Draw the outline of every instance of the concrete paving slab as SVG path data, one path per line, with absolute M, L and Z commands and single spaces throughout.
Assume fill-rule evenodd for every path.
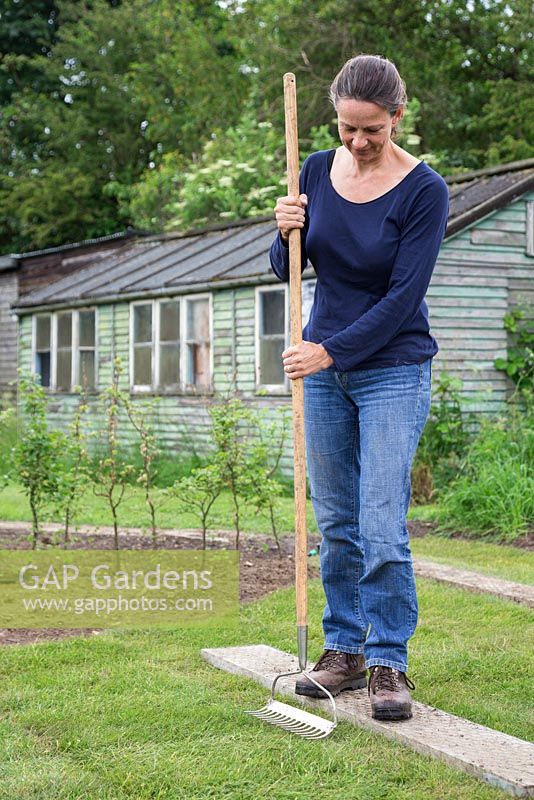
M 401 722 L 382 722 L 372 719 L 367 689 L 346 692 L 335 698 L 339 718 L 381 734 L 411 747 L 418 752 L 438 758 L 518 797 L 534 797 L 534 745 L 522 740 L 477 724 L 418 702 L 414 702 L 413 719 Z M 297 657 L 265 645 L 251 645 L 242 647 L 206 648 L 201 651 L 203 658 L 214 666 L 227 672 L 252 679 L 270 690 L 273 681 L 277 674 L 298 669 Z M 291 697 L 296 705 L 303 705 L 322 715 L 330 716 L 329 701 L 294 695 L 295 677 L 280 678 L 277 684 L 277 693 Z
M 432 579 L 472 591 L 482 593 L 487 593 L 534 608 L 534 586 L 514 582 L 491 576 L 486 576 L 476 572 L 422 559 L 417 558 L 413 560 L 415 574 L 421 577 Z

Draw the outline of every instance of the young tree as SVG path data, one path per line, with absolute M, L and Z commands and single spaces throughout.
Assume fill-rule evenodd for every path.
M 202 468 L 194 469 L 190 476 L 184 477 L 175 482 L 170 491 L 172 495 L 178 499 L 180 510 L 194 514 L 200 521 L 202 529 L 202 546 L 205 551 L 207 544 L 207 532 L 209 516 L 214 503 L 221 493 L 223 486 L 220 472 L 216 464 L 210 464 Z
M 148 417 L 153 410 L 154 406 L 135 407 L 127 395 L 122 395 L 122 400 L 128 417 L 139 438 L 139 450 L 142 465 L 136 482 L 143 487 L 145 502 L 149 511 L 151 532 L 153 545 L 156 545 L 157 532 L 156 523 L 156 513 L 158 505 L 154 493 L 154 487 L 157 474 L 155 467 L 155 461 L 160 452 L 157 446 L 156 438 L 152 428 L 148 421 Z
M 120 359 L 115 359 L 111 386 L 102 392 L 99 397 L 105 417 L 105 454 L 99 458 L 97 467 L 93 479 L 93 490 L 96 496 L 104 497 L 109 505 L 113 522 L 115 550 L 119 550 L 118 531 L 118 509 L 123 500 L 126 487 L 135 471 L 133 466 L 125 462 L 122 456 L 119 440 L 119 418 L 121 407 L 123 403 L 123 395 L 119 387 L 119 382 L 122 369 Z
M 44 508 L 52 502 L 57 491 L 59 474 L 61 470 L 60 459 L 66 445 L 66 436 L 59 431 L 50 429 L 46 416 L 47 406 L 46 395 L 36 376 L 21 374 L 19 386 L 22 422 L 17 443 L 14 450 L 14 463 L 17 475 L 29 500 L 32 516 L 32 549 L 36 549 L 40 532 L 40 520 Z
M 247 460 L 247 499 L 255 508 L 258 513 L 265 514 L 269 519 L 273 536 L 275 540 L 279 555 L 281 555 L 281 550 L 276 519 L 276 513 L 279 499 L 281 495 L 281 484 L 274 477 L 279 467 L 289 424 L 289 409 L 285 408 L 281 410 L 281 421 L 268 421 L 265 414 L 260 413 L 256 414 L 254 436 L 251 442 Z
M 248 453 L 247 430 L 253 422 L 252 411 L 238 398 L 225 398 L 210 408 L 210 414 L 212 421 L 214 438 L 216 449 L 212 462 L 216 466 L 223 486 L 231 492 L 234 514 L 234 522 L 236 535 L 234 548 L 239 549 L 242 507 L 250 493 L 250 463 L 247 457 Z
M 83 419 L 89 409 L 85 398 L 81 397 L 69 427 L 69 432 L 65 440 L 64 447 L 59 465 L 56 489 L 54 495 L 54 508 L 61 515 L 64 524 L 63 539 L 64 547 L 70 540 L 70 528 L 76 515 L 79 510 L 80 502 L 90 477 L 88 466 L 87 441 L 83 426 Z

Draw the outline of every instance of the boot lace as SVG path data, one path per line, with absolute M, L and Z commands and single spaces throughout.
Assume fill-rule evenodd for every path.
M 347 657 L 347 654 L 338 651 L 330 650 L 326 650 L 322 655 L 316 665 L 314 666 L 313 671 L 328 670 L 338 665 L 343 659 Z
M 373 675 L 374 691 L 376 692 L 381 690 L 390 691 L 396 691 L 400 689 L 400 675 L 402 674 L 407 687 L 411 690 L 415 690 L 415 686 L 405 673 L 400 673 L 397 669 L 379 666 L 373 668 Z M 369 684 L 369 693 L 370 691 L 370 682 Z

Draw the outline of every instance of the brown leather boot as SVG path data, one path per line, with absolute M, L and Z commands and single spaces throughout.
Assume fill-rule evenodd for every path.
M 415 689 L 414 685 L 408 678 L 406 674 L 392 668 L 379 665 L 371 667 L 368 690 L 371 703 L 372 717 L 381 720 L 397 720 L 408 719 L 412 717 L 412 703 L 409 689 Z
M 334 696 L 345 690 L 359 689 L 366 687 L 366 673 L 364 656 L 359 654 L 351 654 L 333 650 L 325 650 L 320 658 L 311 671 L 315 680 L 324 687 Z M 295 694 L 324 698 L 327 696 L 305 676 L 296 681 Z

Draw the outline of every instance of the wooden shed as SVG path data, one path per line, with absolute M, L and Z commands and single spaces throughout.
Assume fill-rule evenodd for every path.
M 112 254 L 116 247 L 121 246 L 129 239 L 143 235 L 142 231 L 127 229 L 126 231 L 84 241 L 26 253 L 0 256 L 0 398 L 15 394 L 17 374 L 17 354 L 18 320 L 12 309 L 28 294 L 40 287 L 48 285 L 61 277 L 71 274 L 84 267 Z
M 77 399 L 72 387 L 84 383 L 94 394 L 110 383 L 113 360 L 119 355 L 125 367 L 124 384 L 134 398 L 159 397 L 153 417 L 160 440 L 171 450 L 205 451 L 210 439 L 208 406 L 217 393 L 235 393 L 253 406 L 264 407 L 277 419 L 281 407 L 290 403 L 290 385 L 281 367 L 280 354 L 289 342 L 288 287 L 273 276 L 267 255 L 276 231 L 273 219 L 262 217 L 185 234 L 168 234 L 127 238 L 101 259 L 89 259 L 84 266 L 20 296 L 12 306 L 19 319 L 19 366 L 39 373 L 50 394 L 50 413 L 60 427 L 67 423 Z M 440 346 L 434 373 L 444 370 L 464 380 L 463 396 L 477 412 L 498 412 L 511 388 L 505 375 L 493 367 L 494 358 L 506 355 L 507 338 L 502 319 L 511 307 L 534 300 L 534 159 L 475 172 L 450 179 L 450 217 L 446 236 L 427 297 L 432 330 Z M 303 316 L 310 312 L 315 275 L 310 264 L 303 274 Z M 289 471 L 292 463 L 289 444 L 282 464 Z

